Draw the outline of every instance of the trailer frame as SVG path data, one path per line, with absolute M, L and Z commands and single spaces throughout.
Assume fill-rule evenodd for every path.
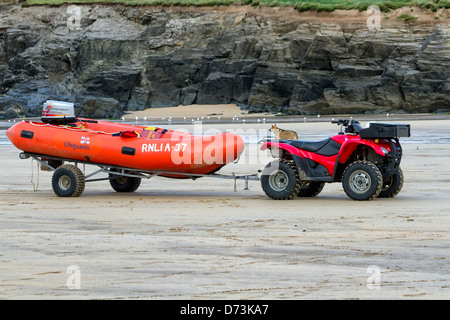
M 202 177 L 234 180 L 234 192 L 237 192 L 237 180 L 245 180 L 245 186 L 243 190 L 249 190 L 248 183 L 251 180 L 256 181 L 260 181 L 261 169 L 257 173 L 251 174 L 238 175 L 232 171 L 230 175 L 214 173 L 206 174 L 198 174 L 182 172 L 163 171 L 153 170 L 152 171 L 101 163 L 52 156 L 41 154 L 26 152 L 21 152 L 19 155 L 20 159 L 25 159 L 32 158 L 41 164 L 41 170 L 57 172 L 57 171 L 61 164 L 68 162 L 73 162 L 78 169 L 78 164 L 98 166 L 99 169 L 88 174 L 82 173 L 83 177 L 83 186 L 81 192 L 78 194 L 62 195 L 57 193 L 54 186 L 55 193 L 59 196 L 75 197 L 80 195 L 84 190 L 84 182 L 110 181 L 116 179 L 111 177 L 111 175 L 115 176 L 139 179 L 148 179 L 159 176 L 176 176 L 171 178 L 176 178 L 176 177 L 195 180 Z M 109 177 L 89 179 L 92 177 L 103 173 L 108 174 Z M 49 160 L 54 161 L 57 163 L 61 162 L 60 165 L 53 165 L 49 163 Z

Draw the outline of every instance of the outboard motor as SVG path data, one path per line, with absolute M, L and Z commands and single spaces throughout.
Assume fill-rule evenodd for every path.
M 41 117 L 41 121 L 45 123 L 63 125 L 75 122 L 76 120 L 74 109 L 74 103 L 58 101 L 48 100 L 44 103 Z

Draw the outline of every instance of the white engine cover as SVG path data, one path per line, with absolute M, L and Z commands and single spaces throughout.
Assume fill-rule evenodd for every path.
M 41 118 L 42 122 L 55 122 L 59 123 L 61 122 L 68 123 L 72 122 L 76 119 L 74 111 L 74 103 L 58 101 L 48 100 L 44 103 Z

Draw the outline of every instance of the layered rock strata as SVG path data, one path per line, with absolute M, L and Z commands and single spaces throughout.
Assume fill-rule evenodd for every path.
M 288 15 L 275 10 L 273 15 L 266 9 L 260 15 L 256 8 L 242 7 L 232 10 L 195 10 L 191 9 L 92 5 L 47 7 L 43 6 L 23 7 L 17 4 L 0 6 L 0 118 L 38 116 L 43 102 L 48 99 L 71 101 L 83 109 L 83 116 L 102 118 L 117 118 L 127 111 L 180 105 L 235 103 L 252 112 L 279 112 L 290 115 L 301 114 L 373 113 L 388 112 L 432 112 L 450 109 L 450 72 L 449 11 L 440 10 L 434 19 L 405 22 L 393 16 L 381 16 L 380 27 L 368 29 L 366 12 L 312 14 L 308 16 L 285 9 Z

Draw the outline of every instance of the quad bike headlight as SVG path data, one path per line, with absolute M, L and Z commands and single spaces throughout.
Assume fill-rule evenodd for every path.
M 381 147 L 382 150 L 385 155 L 389 153 L 390 151 L 387 149 L 383 147 Z

